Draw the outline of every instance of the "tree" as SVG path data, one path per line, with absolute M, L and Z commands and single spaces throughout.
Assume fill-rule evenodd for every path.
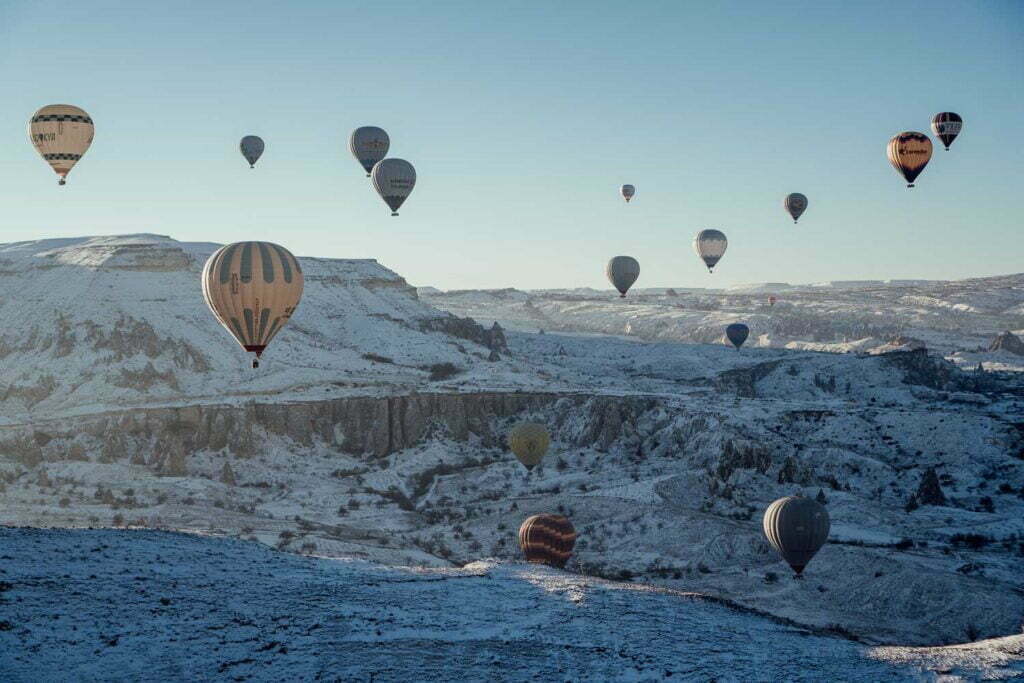
M 222 483 L 229 486 L 234 486 L 237 484 L 235 475 L 229 461 L 226 460 L 221 470 L 220 477 L 221 484 Z
M 948 504 L 946 498 L 941 488 L 938 477 L 934 468 L 929 468 L 923 475 L 916 495 L 918 503 L 922 505 L 935 505 L 940 506 Z

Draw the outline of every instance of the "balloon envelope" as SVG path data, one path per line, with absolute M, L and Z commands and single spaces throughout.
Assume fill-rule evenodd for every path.
M 729 341 L 738 349 L 740 348 L 749 336 L 749 329 L 747 325 L 740 323 L 734 323 L 727 326 L 726 331 L 726 335 Z
M 264 142 L 260 137 L 252 135 L 247 135 L 240 140 L 240 150 L 243 156 L 253 169 L 256 162 L 264 152 L 265 146 Z
M 795 224 L 807 208 L 808 202 L 807 197 L 801 193 L 791 193 L 784 198 L 784 207 L 794 220 Z
M 639 262 L 634 258 L 629 256 L 616 256 L 609 261 L 606 267 L 606 275 L 615 288 L 619 291 L 621 297 L 625 297 L 625 294 L 638 278 L 640 270 Z
M 94 125 L 92 119 L 83 109 L 70 105 L 57 104 L 45 106 L 33 114 L 28 125 L 28 132 L 31 142 L 39 154 L 51 167 L 60 178 L 59 184 L 64 185 L 68 174 L 90 147 L 94 136 Z
M 362 126 L 353 131 L 349 140 L 349 150 L 364 169 L 369 177 L 375 164 L 385 158 L 390 147 L 389 135 L 381 128 L 374 126 Z
M 906 179 L 909 188 L 914 186 L 914 182 L 928 163 L 932 154 L 932 144 L 930 139 L 922 133 L 910 131 L 906 131 L 892 137 L 888 143 L 887 154 L 891 165 Z
M 517 425 L 511 430 L 508 437 L 509 447 L 519 460 L 528 470 L 532 470 L 536 465 L 540 463 L 550 446 L 550 434 L 544 425 L 537 423 L 525 422 Z
M 810 498 L 798 497 L 785 497 L 771 503 L 764 514 L 763 523 L 764 532 L 769 542 L 782 556 L 799 576 L 805 567 L 827 540 L 830 527 L 829 515 L 825 507 Z
M 694 239 L 693 244 L 694 250 L 697 254 L 704 262 L 710 273 L 726 251 L 728 243 L 725 235 L 721 231 L 713 229 L 706 229 L 698 233 Z
M 620 193 L 627 203 L 628 203 L 635 194 L 636 191 L 634 186 L 630 184 L 623 184 L 620 189 Z
M 397 158 L 388 158 L 380 161 L 372 167 L 371 176 L 374 187 L 385 202 L 392 209 L 392 216 L 398 216 L 397 211 L 408 197 L 416 183 L 416 172 L 412 165 L 407 161 Z
M 947 151 L 952 143 L 960 133 L 962 129 L 963 121 L 959 115 L 953 112 L 941 112 L 932 117 L 931 127 L 934 134 L 943 142 L 944 146 Z
M 220 248 L 207 260 L 202 273 L 202 287 L 205 300 L 214 315 L 244 349 L 259 356 L 274 337 L 288 321 L 298 306 L 304 288 L 304 278 L 297 259 L 286 249 L 274 243 L 250 241 L 230 244 Z
M 576 539 L 576 532 L 570 521 L 564 515 L 542 514 L 529 517 L 519 528 L 519 542 L 527 561 L 533 563 L 543 563 L 562 569 L 570 558 Z

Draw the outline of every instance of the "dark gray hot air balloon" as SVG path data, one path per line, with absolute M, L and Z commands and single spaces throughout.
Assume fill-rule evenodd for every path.
M 740 323 L 734 323 L 727 326 L 726 331 L 726 335 L 728 339 L 738 350 L 745 342 L 749 335 L 749 329 L 747 325 Z
M 827 540 L 830 528 L 829 515 L 824 506 L 809 498 L 791 496 L 782 498 L 771 503 L 764 514 L 763 523 L 764 532 L 769 542 L 782 556 L 799 576 L 805 567 Z
M 620 187 L 620 193 L 628 204 L 634 195 L 635 197 L 636 190 L 634 185 L 630 184 L 625 184 Z
M 620 293 L 621 298 L 625 297 L 626 293 L 635 282 L 639 276 L 640 268 L 638 261 L 634 258 L 629 256 L 616 256 L 609 261 L 606 267 L 606 275 L 613 285 Z
M 703 260 L 710 273 L 726 251 L 728 242 L 725 235 L 721 231 L 713 229 L 706 229 L 698 233 L 694 239 L 693 243 L 693 247 L 698 256 Z
M 392 210 L 392 216 L 398 216 L 398 210 L 410 194 L 416 183 L 416 173 L 414 167 L 408 161 L 397 158 L 386 158 L 372 166 L 371 176 L 373 184 L 378 193 Z
M 252 135 L 247 135 L 240 140 L 240 151 L 252 169 L 263 153 L 265 148 L 264 142 L 260 137 Z
M 803 214 L 807 207 L 808 203 L 807 197 L 801 193 L 791 193 L 784 198 L 784 207 L 794 220 L 794 224 L 798 222 L 799 217 Z
M 932 117 L 931 125 L 932 131 L 944 144 L 946 151 L 948 151 L 950 146 L 962 130 L 963 121 L 959 114 L 952 112 L 941 112 Z
M 350 151 L 364 169 L 368 177 L 370 177 L 373 166 L 379 161 L 385 158 L 390 146 L 389 135 L 382 129 L 375 126 L 363 126 L 354 130 L 350 136 L 349 145 Z
M 921 132 L 905 131 L 891 138 L 887 147 L 887 154 L 891 165 L 906 179 L 908 188 L 914 187 L 914 182 L 928 163 L 932 154 L 932 144 L 929 138 Z

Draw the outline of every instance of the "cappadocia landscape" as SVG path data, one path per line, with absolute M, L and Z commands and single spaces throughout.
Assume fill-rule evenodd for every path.
M 0 151 L 0 681 L 960 681 L 1024 679 L 1024 202 L 1018 190 L 1024 115 L 1024 6 L 1016 2 L 825 5 L 812 3 L 434 4 L 149 5 L 108 0 L 58 8 L 20 0 L 0 6 Z M 54 34 L 75 37 L 50 52 Z

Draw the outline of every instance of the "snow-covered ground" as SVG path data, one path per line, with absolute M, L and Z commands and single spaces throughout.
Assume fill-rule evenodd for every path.
M 1024 376 L 1016 371 L 1014 354 L 971 351 L 1002 331 L 1024 329 L 1019 276 L 952 283 L 836 284 L 785 290 L 774 308 L 762 304 L 766 292 L 663 291 L 620 300 L 594 291 L 417 293 L 401 277 L 372 261 L 302 259 L 307 285 L 302 305 L 257 372 L 206 309 L 198 288 L 199 268 L 215 246 L 140 235 L 0 245 L 0 310 L 9 321 L 0 333 L 0 524 L 43 526 L 140 526 L 236 536 L 295 553 L 449 572 L 486 558 L 517 562 L 516 529 L 526 515 L 562 511 L 579 530 L 571 580 L 600 576 L 621 581 L 617 595 L 646 595 L 657 590 L 696 592 L 815 630 L 848 633 L 874 645 L 946 645 L 1021 633 L 1024 607 Z M 763 539 L 759 516 L 771 499 L 796 493 L 814 496 L 824 494 L 834 527 L 831 539 L 798 582 Z M 523 418 L 543 421 L 555 439 L 543 466 L 528 476 L 504 447 L 506 430 Z M 755 329 L 749 346 L 737 351 L 720 343 L 722 324 L 741 317 Z M 933 468 L 946 499 L 912 508 L 922 482 Z M 886 296 L 919 310 L 910 328 L 894 323 L 906 317 Z M 982 651 L 968 644 L 950 668 Z M 368 574 L 411 570 L 361 566 Z M 490 331 L 494 320 L 519 331 Z
M 835 282 L 796 286 L 785 283 L 764 283 L 725 289 L 635 289 L 623 300 L 614 292 L 585 289 L 526 291 L 512 289 L 440 291 L 434 288 L 420 288 L 423 300 L 460 316 L 469 316 L 486 325 L 495 320 L 508 329 L 535 332 L 539 330 L 631 336 L 645 340 L 715 343 L 723 341 L 725 325 L 744 321 L 752 331 L 747 345 L 838 352 L 870 351 L 900 336 L 918 339 L 959 365 L 974 369 L 980 362 L 988 370 L 1024 371 L 1024 357 L 1008 353 L 983 351 L 996 335 L 1006 330 L 1024 332 L 1024 274 L 957 281 L 908 280 Z M 773 307 L 767 297 L 777 297 Z
M 806 681 L 1003 680 L 1024 676 L 1024 635 L 943 648 L 872 647 L 771 619 L 697 595 L 601 580 L 542 567 L 481 561 L 459 569 L 417 569 L 280 554 L 252 543 L 150 531 L 77 531 L 0 529 L 0 670 L 5 681 L 279 680 L 626 680 Z

